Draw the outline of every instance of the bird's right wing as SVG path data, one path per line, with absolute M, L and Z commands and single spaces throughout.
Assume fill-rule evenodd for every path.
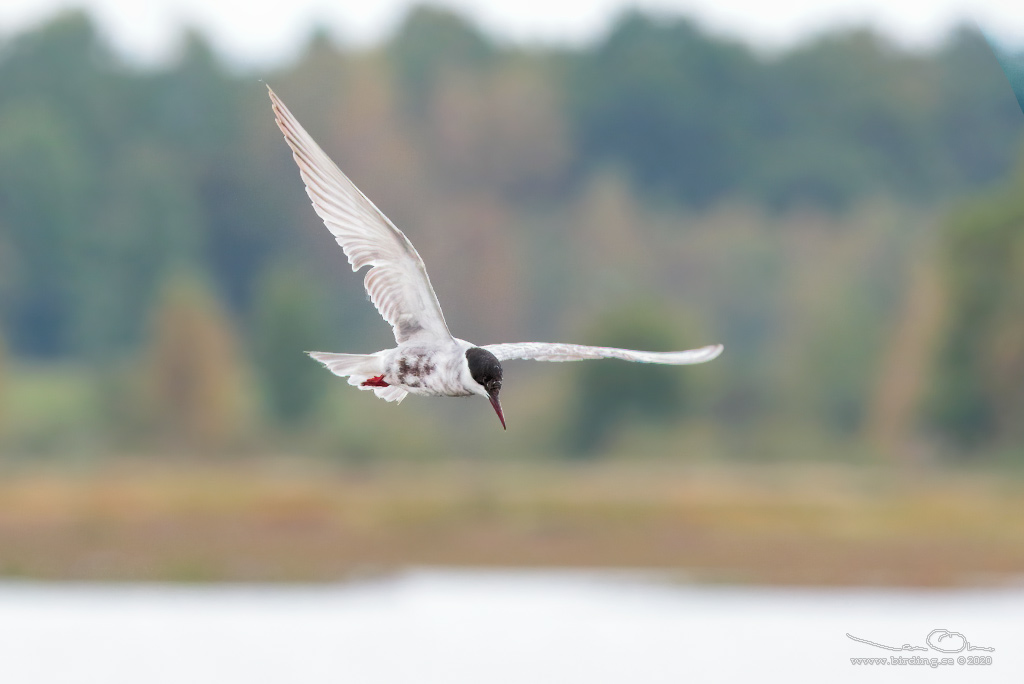
M 396 341 L 401 343 L 420 336 L 436 339 L 451 339 L 436 295 L 431 285 L 422 259 L 406 236 L 344 175 L 299 123 L 273 91 L 268 88 L 277 123 L 292 151 L 313 206 L 346 254 L 354 272 L 369 264 L 364 284 L 372 302 L 385 320 L 392 325 Z
M 634 362 L 679 365 L 698 364 L 713 360 L 723 351 L 724 347 L 720 344 L 707 346 L 693 350 L 670 352 L 655 352 L 555 343 L 526 342 L 487 345 L 482 348 L 492 353 L 500 361 L 519 359 L 562 362 L 588 359 L 613 358 Z

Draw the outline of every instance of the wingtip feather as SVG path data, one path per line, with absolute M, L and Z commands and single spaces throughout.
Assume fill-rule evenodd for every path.
M 342 248 L 354 272 L 370 264 L 364 284 L 371 301 L 387 322 L 391 324 L 398 342 L 407 341 L 396 321 L 402 313 L 416 315 L 421 324 L 418 329 L 448 341 L 451 337 L 421 258 L 409 240 L 352 182 L 317 144 L 267 83 L 268 92 L 277 125 L 291 150 L 307 193 L 317 214 Z

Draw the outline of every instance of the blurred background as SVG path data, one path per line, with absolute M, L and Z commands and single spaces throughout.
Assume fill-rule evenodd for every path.
M 164 57 L 145 60 L 123 50 L 88 10 L 56 12 L 2 36 L 0 54 L 0 574 L 9 578 L 192 581 L 336 580 L 412 566 L 662 568 L 704 581 L 746 584 L 956 586 L 1001 583 L 1024 569 L 1024 116 L 984 36 L 969 23 L 949 28 L 928 44 L 907 44 L 878 27 L 842 24 L 769 47 L 667 11 L 623 11 L 585 40 L 515 40 L 460 10 L 412 6 L 378 39 L 349 41 L 326 27 L 312 30 L 270 65 L 233 57 L 212 31 L 188 30 Z M 666 350 L 724 342 L 725 355 L 705 367 L 659 368 L 617 363 L 506 363 L 504 433 L 485 401 L 411 399 L 396 407 L 354 390 L 303 355 L 304 350 L 370 352 L 393 345 L 389 332 L 311 207 L 270 110 L 265 84 L 271 84 L 320 144 L 421 250 L 452 331 L 475 342 L 549 340 Z

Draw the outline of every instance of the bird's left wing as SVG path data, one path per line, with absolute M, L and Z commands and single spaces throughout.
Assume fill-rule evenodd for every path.
M 707 346 L 693 350 L 670 352 L 655 352 L 555 343 L 526 342 L 487 345 L 482 348 L 494 354 L 499 361 L 519 359 L 562 362 L 588 359 L 613 358 L 634 362 L 679 365 L 698 364 L 713 360 L 723 351 L 724 347 L 720 344 Z
M 364 284 L 372 302 L 385 320 L 392 325 L 396 341 L 401 343 L 417 337 L 451 339 L 436 295 L 431 285 L 422 259 L 409 240 L 338 168 L 299 123 L 273 91 L 268 88 L 278 125 L 292 151 L 313 206 L 346 254 L 354 272 L 369 264 Z

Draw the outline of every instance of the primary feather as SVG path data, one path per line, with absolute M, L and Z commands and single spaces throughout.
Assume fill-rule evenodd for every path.
M 364 284 L 372 302 L 382 316 L 392 326 L 396 342 L 401 343 L 422 337 L 452 339 L 421 257 L 406 236 L 368 199 L 319 147 L 272 90 L 268 88 L 277 123 L 292 151 L 313 207 L 344 251 L 354 271 L 369 265 Z
M 703 363 L 715 359 L 723 350 L 723 345 L 719 344 L 686 351 L 664 352 L 654 352 L 558 343 L 525 342 L 527 343 L 506 343 L 483 346 L 500 360 L 523 359 L 560 362 L 605 358 L 614 358 L 632 362 L 683 365 Z

